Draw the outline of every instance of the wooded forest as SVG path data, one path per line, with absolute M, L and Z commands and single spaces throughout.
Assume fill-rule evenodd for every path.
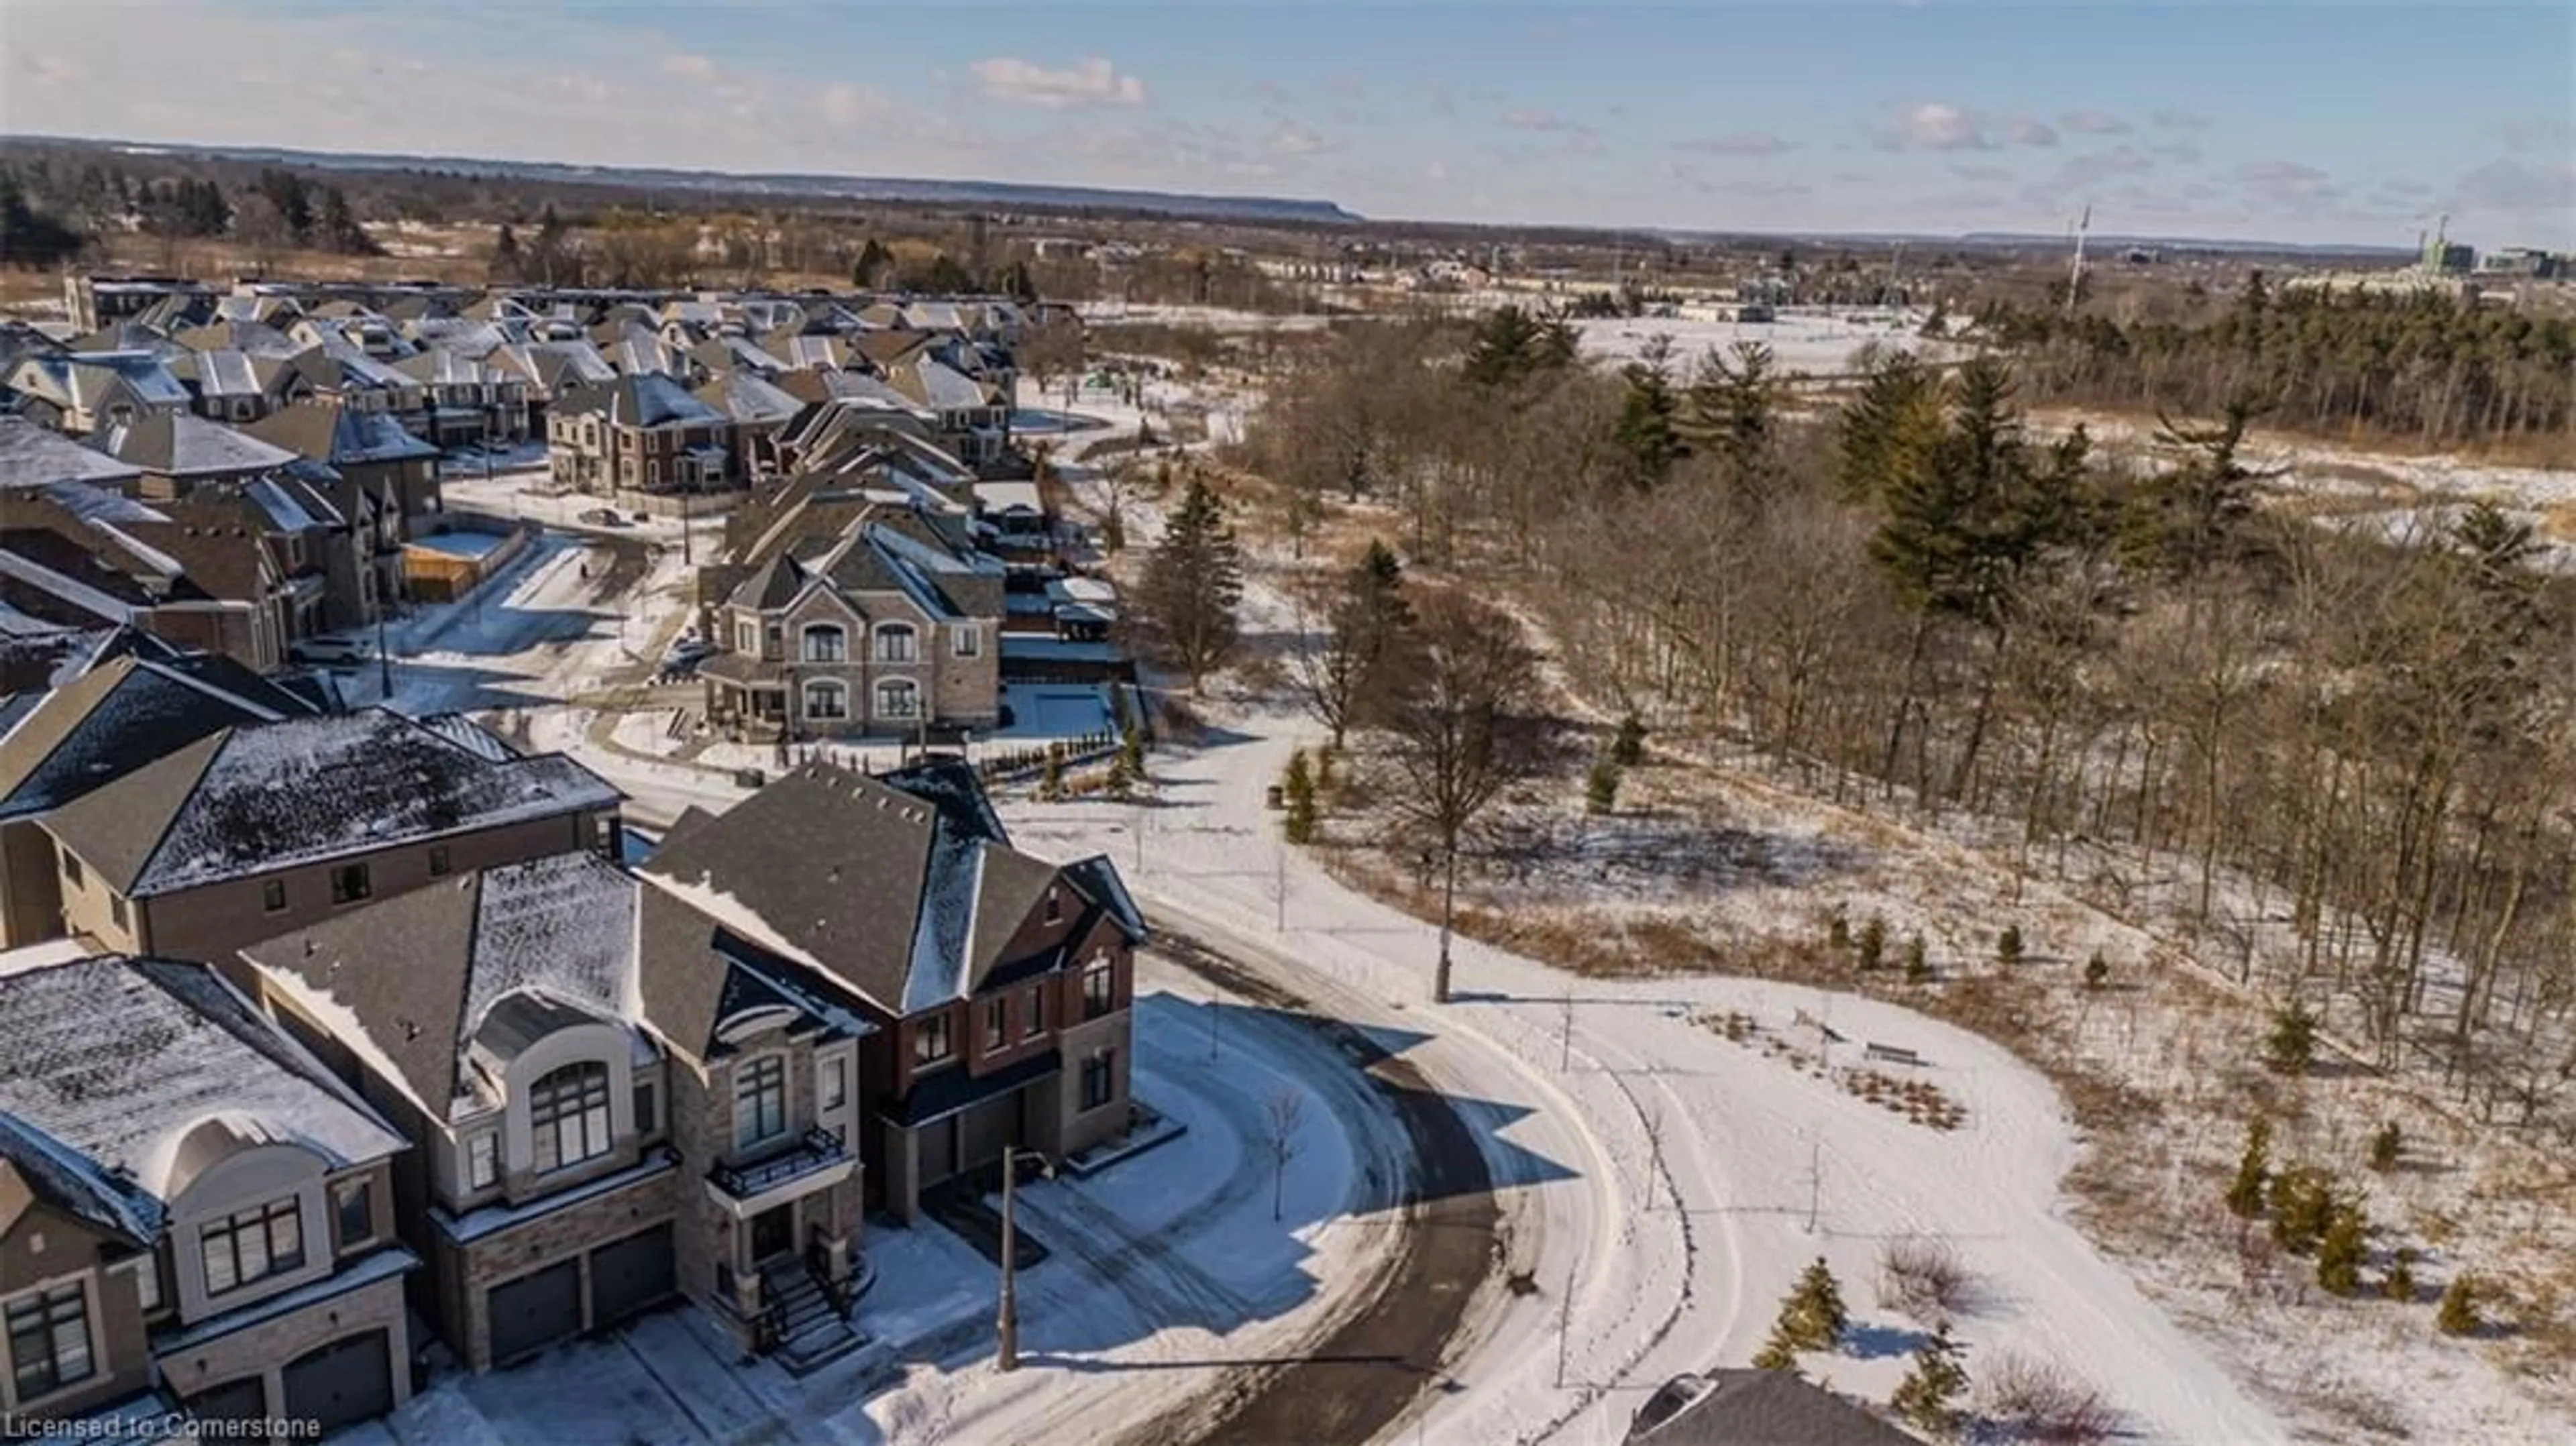
M 2243 443 L 2276 419 L 2409 418 L 2449 435 L 2567 424 L 2565 330 L 2492 312 L 2283 298 L 2189 333 L 2011 321 L 2026 348 L 1944 371 L 1889 356 L 1835 407 L 1789 415 L 1777 367 L 1759 346 L 1697 359 L 1648 357 L 1615 374 L 1581 365 L 1551 322 L 1505 310 L 1474 327 L 1386 323 L 1342 328 L 1278 380 L 1235 458 L 1284 494 L 1273 522 L 1295 536 L 1345 500 L 1392 507 L 1409 564 L 1467 580 L 1544 622 L 1550 654 L 1592 702 L 1844 803 L 2009 821 L 2025 873 L 2057 879 L 2116 913 L 2196 926 L 2201 957 L 2281 1006 L 2315 1010 L 2380 1060 L 2430 1071 L 2491 1119 L 2576 1129 L 2576 612 L 2567 583 L 2532 569 L 2532 527 L 2491 507 L 2432 514 L 2395 541 L 2270 510 Z M 2090 390 L 2170 410 L 2160 447 L 2127 459 L 2025 425 L 2025 402 Z

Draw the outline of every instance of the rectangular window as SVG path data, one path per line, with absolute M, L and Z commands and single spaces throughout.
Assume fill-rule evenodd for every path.
M 428 855 L 428 867 L 431 877 L 442 877 L 451 873 L 451 858 L 449 847 L 445 845 L 431 846 Z
M 1062 919 L 1062 903 L 1059 889 L 1050 886 L 1045 896 L 1043 922 L 1050 925 L 1060 923 Z
M 241 1212 L 203 1228 L 201 1237 L 208 1294 L 213 1296 L 303 1267 L 299 1204 L 293 1197 Z
M 138 1308 L 142 1313 L 149 1315 L 160 1310 L 163 1300 L 158 1254 L 147 1253 L 136 1260 L 133 1273 L 136 1284 Z
M 62 872 L 65 879 L 75 888 L 83 886 L 84 880 L 84 869 L 79 859 L 66 850 L 62 855 Z
M 756 653 L 759 645 L 759 635 L 757 625 L 746 622 L 738 625 L 737 631 L 738 643 L 738 650 L 747 654 Z
M 934 1064 L 949 1059 L 953 1052 L 948 1015 L 942 1014 L 925 1018 L 916 1025 L 914 1036 L 914 1050 L 916 1067 Z
M 1112 1011 L 1116 1006 L 1114 971 L 1112 965 L 1104 959 L 1090 965 L 1083 974 L 1083 1006 L 1085 1019 L 1096 1019 Z
M 17 1400 L 22 1404 L 46 1396 L 91 1377 L 95 1368 L 90 1342 L 86 1292 L 81 1282 L 75 1282 L 22 1296 L 6 1305 L 5 1319 Z
M 336 905 L 366 900 L 371 894 L 371 884 L 368 864 L 354 863 L 333 868 L 330 873 L 332 902 Z
M 996 998 L 986 1001 L 983 1007 L 983 1046 L 986 1051 L 1002 1049 L 1007 1041 L 1007 1009 L 1005 999 Z
M 879 662 L 908 663 L 916 661 L 915 638 L 910 626 L 892 626 L 879 629 L 876 634 L 876 652 Z
M 586 1062 L 561 1067 L 535 1083 L 531 1091 L 531 1120 L 534 1170 L 540 1174 L 574 1166 L 609 1153 L 613 1143 L 609 1102 L 609 1073 L 604 1063 Z
M 785 1097 L 786 1060 L 782 1055 L 771 1054 L 737 1069 L 735 1106 L 737 1148 L 747 1147 L 780 1137 L 786 1132 Z
M 1046 992 L 1043 985 L 1028 990 L 1021 1022 L 1023 1039 L 1033 1038 L 1043 1033 L 1046 1027 Z
M 980 631 L 972 625 L 961 625 L 952 629 L 952 644 L 954 656 L 960 658 L 972 658 L 980 655 Z
M 374 1239 L 371 1192 L 366 1181 L 362 1179 L 343 1181 L 334 1187 L 335 1209 L 339 1234 L 339 1248 L 344 1252 Z
M 843 1058 L 835 1057 L 822 1062 L 820 1108 L 825 1111 L 837 1110 L 845 1104 L 847 1095 L 846 1076 L 847 1063 Z
M 498 1181 L 498 1137 L 496 1133 L 487 1131 L 468 1137 L 466 1143 L 468 1188 L 475 1191 L 491 1187 Z
M 1081 1078 L 1081 1108 L 1086 1111 L 1099 1108 L 1111 1102 L 1114 1095 L 1114 1051 L 1105 1050 L 1083 1061 Z
M 270 879 L 263 883 L 263 912 L 276 913 L 284 911 L 287 905 L 287 891 L 285 882 L 280 879 Z
M 110 893 L 110 910 L 112 921 L 115 927 L 121 930 L 127 929 L 130 924 L 128 901 L 121 895 Z
M 651 1135 L 658 1131 L 657 1099 L 653 1082 L 648 1079 L 638 1079 L 634 1086 L 633 1097 L 635 1128 L 639 1135 Z

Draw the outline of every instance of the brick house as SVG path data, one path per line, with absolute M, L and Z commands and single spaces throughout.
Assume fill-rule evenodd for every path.
M 561 754 L 522 755 L 462 718 L 417 720 L 372 708 L 362 712 L 226 727 L 43 815 L 38 824 L 53 842 L 60 876 L 61 931 L 119 950 L 227 963 L 243 947 L 383 898 L 453 879 L 466 871 L 567 852 L 609 853 L 616 847 L 621 794 Z
M 656 373 L 635 373 L 609 384 L 561 393 L 546 413 L 550 469 L 555 482 L 590 493 L 689 494 L 730 491 L 741 487 L 743 473 L 734 451 L 733 422 L 726 413 L 692 395 L 678 380 Z
M 672 1047 L 675 1132 L 686 1155 L 691 1119 L 720 1132 L 764 1079 L 785 1073 L 789 1131 L 810 1114 L 837 1133 L 804 1146 L 827 1158 L 834 1144 L 859 1156 L 865 1198 L 908 1222 L 918 1216 L 923 1191 L 995 1164 L 1007 1144 L 1062 1157 L 1124 1133 L 1130 1124 L 1132 952 L 1146 930 L 1113 866 L 1103 857 L 1059 867 L 1015 850 L 967 765 L 946 759 L 875 777 L 818 764 L 793 771 L 721 816 L 689 815 L 640 868 L 644 998 L 649 1015 Z M 803 1215 L 760 1195 L 732 1209 L 713 1199 L 684 1206 L 760 1253 L 764 1243 L 794 1242 Z M 830 1061 L 855 1055 L 855 1079 L 840 1079 Z M 826 1101 L 854 1098 L 855 1112 L 833 1116 Z
M 579 1333 L 604 1329 L 673 1296 L 677 1289 L 675 1215 L 686 1181 L 671 1139 L 665 1056 L 635 1017 L 635 881 L 598 854 L 568 853 L 476 870 L 245 948 L 257 996 L 288 1030 L 352 1082 L 416 1147 L 396 1177 L 398 1217 L 430 1266 L 415 1281 L 415 1305 L 472 1370 L 505 1364 Z
M 310 1419 L 327 1430 L 385 1413 L 408 1397 L 412 1362 L 401 1281 L 420 1264 L 393 1231 L 391 1171 L 404 1139 L 206 967 L 46 945 L 13 953 L 0 968 L 0 1024 L 11 1046 L 0 1054 L 0 1298 L 10 1370 L 0 1374 L 0 1413 L 14 1421 L 83 1415 L 155 1388 L 201 1419 Z

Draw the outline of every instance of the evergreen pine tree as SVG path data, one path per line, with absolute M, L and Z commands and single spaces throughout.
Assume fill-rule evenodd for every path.
M 2330 1178 L 2315 1168 L 2302 1166 L 2283 1171 L 2274 1183 L 2270 1193 L 2272 1232 L 2275 1242 L 2291 1253 L 2303 1255 L 2317 1249 L 2338 1209 Z
M 512 225 L 503 223 L 496 235 L 487 274 L 492 281 L 518 281 L 524 277 L 524 260 L 516 231 Z
M 1830 917 L 1828 925 L 1828 946 L 1837 951 L 1847 950 L 1853 943 L 1847 915 L 1838 907 Z
M 1138 590 L 1138 612 L 1161 643 L 1167 655 L 1188 675 L 1194 691 L 1229 658 L 1239 639 L 1238 607 L 1243 589 L 1241 558 L 1221 503 L 1203 481 L 1193 478 L 1180 506 L 1169 517 L 1162 540 L 1144 570 Z
M 2087 989 L 2098 990 L 2107 984 L 2110 968 L 2102 952 L 2097 949 L 2091 955 L 2085 967 L 2084 981 Z
M 2250 1219 L 2260 1214 L 2264 1207 L 2271 1175 L 2268 1152 L 2270 1129 L 2267 1119 L 2257 1115 L 2249 1124 L 2247 1138 L 2237 1169 L 2225 1197 L 2227 1208 L 2238 1217 Z
M 1940 1435 L 1954 1429 L 1963 1417 L 1959 1403 L 1969 1383 L 1959 1359 L 1962 1350 L 1952 1337 L 1948 1322 L 1944 1320 L 1916 1350 L 1910 1370 L 1893 1392 L 1888 1403 L 1898 1417 L 1924 1431 Z
M 1884 963 L 1885 925 L 1880 918 L 1874 915 L 1863 923 L 1858 940 L 1857 963 L 1862 971 L 1876 971 Z
M 1731 490 L 1740 498 L 1759 501 L 1771 492 L 1777 465 L 1777 421 L 1783 390 L 1772 351 L 1762 344 L 1747 342 L 1732 347 L 1731 360 L 1712 351 L 1705 358 L 1681 408 L 1677 428 L 1693 449 L 1717 456 Z
M 2358 1204 L 2342 1200 L 2331 1208 L 2330 1221 L 2317 1246 L 2317 1276 L 2321 1288 L 2340 1296 L 2349 1296 L 2359 1290 L 2362 1265 L 2367 1257 L 2366 1218 Z
M 2470 1276 L 2464 1273 L 2454 1277 L 2441 1296 L 2437 1310 L 2436 1327 L 2443 1335 L 2462 1336 L 2475 1334 L 2483 1328 L 2483 1321 L 2478 1302 L 2479 1288 Z
M 1752 1358 L 1750 1363 L 1755 1369 L 1785 1371 L 1796 1375 L 1799 1370 L 1795 1357 L 1795 1348 L 1784 1324 L 1777 1324 L 1764 1344 Z
M 1060 745 L 1050 745 L 1045 757 L 1038 797 L 1045 800 L 1055 800 L 1062 796 L 1064 783 L 1063 776 L 1063 754 Z
M 1605 756 L 1596 760 L 1588 772 L 1586 784 L 1586 811 L 1595 815 L 1607 815 L 1615 810 L 1617 795 L 1621 780 L 1621 769 L 1613 758 Z
M 1999 933 L 1997 941 L 1997 960 L 2007 966 L 2020 964 L 2024 953 L 2023 939 L 2017 924 L 2007 924 Z
M 1283 797 L 1285 806 L 1284 835 L 1289 843 L 1302 845 L 1312 841 L 1318 814 L 1316 791 L 1305 750 L 1299 749 L 1292 752 L 1283 783 Z
M 2372 1168 L 2383 1173 L 2394 1169 L 2399 1162 L 2402 1153 L 2403 1139 L 2400 1127 L 2394 1120 L 2385 1123 L 2374 1135 L 2368 1160 Z
M 2272 1072 L 2293 1075 L 2304 1074 L 2312 1062 L 2320 1020 L 2296 999 L 2274 1014 L 2265 1047 L 2265 1064 Z
M 1632 710 L 1624 715 L 1618 725 L 1611 746 L 1611 759 L 1623 768 L 1635 768 L 1643 762 L 1647 730 L 1636 713 Z
M 1905 955 L 1904 975 L 1909 984 L 1927 982 L 1933 976 L 1929 962 L 1926 942 L 1919 933 L 1908 937 Z
M 1784 1306 L 1779 1322 L 1788 1339 L 1798 1350 L 1825 1350 L 1834 1348 L 1849 1328 L 1849 1317 L 1839 1291 L 1839 1285 L 1825 1260 L 1820 1256 L 1804 1269 Z
M 881 286 L 893 263 L 891 254 L 874 235 L 866 240 L 854 265 L 852 279 L 855 287 L 862 290 L 871 290 Z
M 2412 1269 L 2417 1254 L 2412 1247 L 2400 1246 L 2393 1252 L 2388 1270 L 2381 1284 L 2381 1293 L 2386 1299 L 2410 1304 L 2416 1297 L 2416 1285 Z
M 1638 484 L 1649 489 L 1661 484 L 1687 449 L 1677 426 L 1679 401 L 1672 383 L 1669 338 L 1659 335 L 1649 340 L 1641 358 L 1622 369 L 1626 390 L 1614 432 L 1616 443 L 1627 453 Z

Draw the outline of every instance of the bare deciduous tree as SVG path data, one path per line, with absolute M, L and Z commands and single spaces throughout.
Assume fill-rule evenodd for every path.
M 1283 1087 L 1270 1095 L 1265 1102 L 1265 1129 L 1263 1147 L 1274 1168 L 1274 1222 L 1284 1218 L 1284 1173 L 1299 1151 L 1298 1135 L 1305 1117 L 1305 1094 L 1293 1088 Z
M 1440 851 L 1444 883 L 1434 999 L 1446 1003 L 1450 995 L 1458 849 L 1465 831 L 1510 785 L 1535 773 L 1544 759 L 1546 727 L 1539 713 L 1538 659 L 1513 617 L 1460 593 L 1443 591 L 1424 598 L 1412 644 L 1398 668 L 1403 681 L 1388 700 L 1383 722 L 1398 783 L 1390 804 L 1429 834 Z

